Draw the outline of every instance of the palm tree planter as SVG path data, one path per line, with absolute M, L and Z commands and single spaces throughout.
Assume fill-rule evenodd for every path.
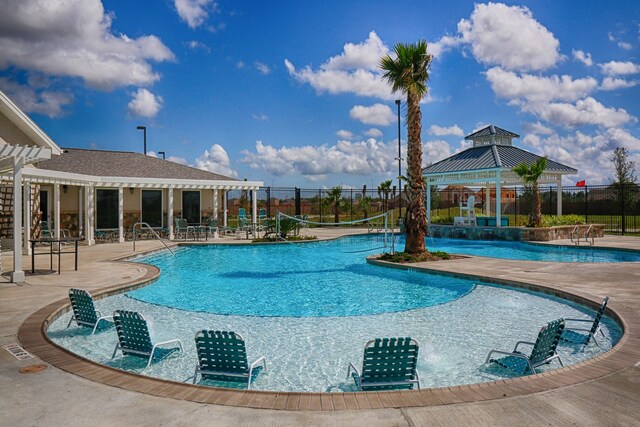
M 381 59 L 380 66 L 384 73 L 383 78 L 391 84 L 394 93 L 399 91 L 406 95 L 408 139 L 407 162 L 408 203 L 405 219 L 405 233 L 406 237 L 405 252 L 412 254 L 419 254 L 426 251 L 425 238 L 427 231 L 427 217 L 424 202 L 424 185 L 422 177 L 421 111 L 420 106 L 420 101 L 428 92 L 426 84 L 429 77 L 428 71 L 433 55 L 427 54 L 427 41 L 421 40 L 414 44 L 396 44 L 394 50 L 396 58 L 387 55 Z
M 542 223 L 541 200 L 538 182 L 539 178 L 543 174 L 547 164 L 547 157 L 543 157 L 538 159 L 535 163 L 528 165 L 525 163 L 521 163 L 511 170 L 523 179 L 525 183 L 531 186 L 533 196 L 532 201 L 532 214 L 528 226 L 531 227 L 541 227 Z

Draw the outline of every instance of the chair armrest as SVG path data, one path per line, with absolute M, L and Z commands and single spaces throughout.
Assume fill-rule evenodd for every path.
M 172 343 L 178 343 L 181 352 L 182 350 L 183 352 L 183 347 L 182 343 L 180 339 L 173 339 L 171 340 L 165 341 L 157 343 L 153 346 L 154 348 L 159 346 L 166 345 Z
M 485 364 L 490 362 L 491 358 L 491 355 L 495 353 L 510 356 L 512 356 L 528 360 L 528 357 L 520 353 L 502 351 L 498 350 L 491 350 L 488 355 L 485 361 Z
M 536 344 L 532 342 L 520 341 L 518 341 L 515 346 L 514 348 L 514 352 L 516 352 L 518 347 L 520 344 L 524 344 L 533 346 Z
M 263 364 L 264 370 L 266 373 L 267 371 L 267 369 L 266 356 L 261 356 L 253 362 L 251 363 L 250 368 L 250 375 L 251 373 L 251 372 L 255 367 L 261 363 Z
M 568 321 L 583 322 L 587 322 L 592 323 L 595 321 L 592 319 L 582 319 L 564 318 L 565 322 Z

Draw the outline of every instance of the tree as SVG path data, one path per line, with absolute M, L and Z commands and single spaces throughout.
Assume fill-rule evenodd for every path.
M 547 157 L 540 157 L 535 163 L 528 165 L 525 162 L 521 163 L 511 170 L 524 180 L 526 184 L 530 186 L 533 194 L 532 213 L 532 219 L 529 224 L 539 228 L 542 222 L 541 205 L 541 201 L 538 180 L 546 168 L 547 162 Z
M 390 180 L 386 180 L 388 181 L 383 181 L 378 187 L 378 193 L 382 200 L 383 213 L 384 211 L 385 213 L 388 209 L 388 202 L 389 194 L 391 191 L 391 187 L 392 181 Z
M 337 223 L 339 222 L 339 217 L 340 209 L 343 203 L 342 196 L 342 189 L 339 185 L 331 189 L 327 194 L 325 200 L 327 204 L 333 208 L 334 214 L 334 222 Z
M 358 200 L 358 207 L 363 213 L 363 217 L 364 219 L 368 218 L 368 214 L 370 210 L 372 201 L 371 197 L 367 196 L 366 185 L 363 185 L 362 193 L 362 197 Z
M 614 200 L 620 204 L 626 212 L 629 212 L 635 203 L 638 186 L 634 184 L 636 180 L 635 171 L 635 162 L 628 159 L 628 150 L 624 147 L 618 147 L 614 149 L 611 158 L 615 169 L 616 181 L 611 185 L 613 189 Z
M 408 205 L 405 218 L 405 227 L 406 237 L 405 252 L 415 254 L 426 251 L 425 236 L 427 232 L 427 222 L 426 209 L 424 205 L 424 186 L 422 178 L 422 159 L 421 126 L 422 116 L 420 105 L 420 101 L 428 92 L 426 84 L 429 77 L 428 70 L 432 60 L 432 55 L 428 54 L 426 41 L 421 40 L 414 44 L 397 43 L 394 48 L 395 58 L 387 55 L 380 59 L 380 67 L 384 72 L 383 77 L 391 86 L 394 93 L 398 91 L 406 95 L 408 140 L 407 161 L 408 187 Z

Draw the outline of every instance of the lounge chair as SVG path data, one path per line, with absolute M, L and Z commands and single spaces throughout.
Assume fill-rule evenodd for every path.
M 238 211 L 238 220 L 240 221 L 242 219 L 247 219 L 246 210 L 243 208 L 239 208 Z
M 120 310 L 116 310 L 113 316 L 116 326 L 119 342 L 115 348 L 111 359 L 115 358 L 117 351 L 120 350 L 125 355 L 148 358 L 148 362 L 145 369 L 149 367 L 152 361 L 154 356 L 164 357 L 178 349 L 183 350 L 182 344 L 179 339 L 175 339 L 153 344 L 150 337 L 146 319 L 140 314 L 136 312 Z M 167 348 L 158 348 L 164 346 L 177 342 L 177 347 Z
M 535 368 L 549 363 L 556 358 L 562 367 L 563 365 L 559 355 L 557 354 L 556 349 L 565 326 L 564 319 L 559 319 L 549 323 L 541 328 L 535 343 L 522 341 L 517 342 L 512 352 L 506 352 L 498 350 L 491 350 L 488 355 L 485 363 L 494 362 L 521 375 L 528 373 L 536 373 Z M 533 346 L 531 352 L 528 356 L 518 351 L 518 345 L 524 344 Z M 495 353 L 507 356 L 494 360 L 491 356 Z
M 242 382 L 247 382 L 247 389 L 250 389 L 253 372 L 261 364 L 266 372 L 267 368 L 265 356 L 260 357 L 249 365 L 248 362 L 245 341 L 241 335 L 234 332 L 203 330 L 197 333 L 195 338 L 198 360 L 195 370 L 193 384 L 197 382 L 198 373 L 204 379 L 209 379 L 221 381 Z
M 193 233 L 195 240 L 195 228 L 192 226 L 188 226 L 187 220 L 183 218 L 175 218 L 175 228 L 174 232 L 176 237 L 182 234 L 184 237 L 185 242 L 188 238 L 189 231 Z
M 587 322 L 592 323 L 590 329 L 566 326 L 561 336 L 561 340 L 575 344 L 581 344 L 585 346 L 592 340 L 599 348 L 600 346 L 595 337 L 595 336 L 599 331 L 603 338 L 605 336 L 600 326 L 600 323 L 606 309 L 609 297 L 605 297 L 593 320 L 587 319 L 574 319 L 564 318 L 565 322 Z
M 417 341 L 409 337 L 400 337 L 398 338 L 377 338 L 366 343 L 364 350 L 363 365 L 361 374 L 352 362 L 348 366 L 347 379 L 352 376 L 359 391 L 376 390 L 407 389 L 412 389 L 415 383 L 420 390 L 420 382 L 417 370 L 417 366 L 419 345 Z
M 266 209 L 262 208 L 259 210 L 258 219 L 261 220 L 267 218 L 267 213 Z
M 88 291 L 79 289 L 69 289 L 69 297 L 73 311 L 73 315 L 68 323 L 67 328 L 68 328 L 74 320 L 78 326 L 88 327 L 92 328 L 92 335 L 95 333 L 101 322 L 104 328 L 113 327 L 113 316 L 103 316 L 95 307 L 93 299 Z
M 50 229 L 47 221 L 41 221 L 40 224 L 40 238 L 44 239 L 47 238 L 51 238 L 54 236 L 53 235 Z

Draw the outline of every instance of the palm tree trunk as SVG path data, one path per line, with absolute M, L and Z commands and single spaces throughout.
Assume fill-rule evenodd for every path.
M 426 220 L 426 210 L 424 204 L 424 186 L 422 176 L 422 156 L 421 133 L 421 121 L 422 117 L 419 103 L 421 98 L 409 91 L 407 98 L 408 114 L 408 139 L 407 168 L 410 199 L 409 205 L 407 209 L 405 231 L 406 229 L 406 239 L 405 252 L 414 254 L 426 251 L 425 244 L 425 235 L 427 231 Z
M 540 195 L 539 186 L 536 181 L 533 185 L 534 210 L 534 220 L 536 228 L 541 226 L 541 220 L 542 216 L 541 211 L 541 200 Z

